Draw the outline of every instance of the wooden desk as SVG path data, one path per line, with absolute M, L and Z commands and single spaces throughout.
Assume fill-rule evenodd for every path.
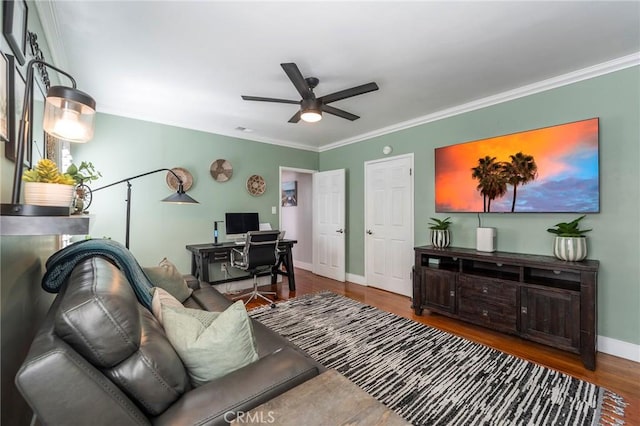
M 186 249 L 192 253 L 191 274 L 200 280 L 212 284 L 216 284 L 247 279 L 252 278 L 247 272 L 230 266 L 231 249 L 242 249 L 243 246 L 230 242 L 225 242 L 218 245 L 211 243 L 187 245 Z M 277 280 L 277 274 L 288 277 L 289 291 L 295 291 L 295 279 L 292 254 L 293 245 L 297 243 L 297 240 L 290 240 L 284 239 L 279 242 L 279 248 L 282 252 L 277 264 L 272 268 L 271 275 L 271 284 L 275 284 Z M 221 264 L 220 268 L 214 267 L 211 275 L 208 267 L 211 264 Z M 280 267 L 284 265 L 285 271 Z

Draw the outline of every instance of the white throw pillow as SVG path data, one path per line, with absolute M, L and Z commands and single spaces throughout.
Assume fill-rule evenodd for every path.
M 165 331 L 169 340 L 182 360 L 191 379 L 192 385 L 196 387 L 214 379 L 221 377 L 233 371 L 258 360 L 258 356 L 251 321 L 242 302 L 238 301 L 221 313 L 210 312 L 202 310 L 162 305 L 162 314 Z

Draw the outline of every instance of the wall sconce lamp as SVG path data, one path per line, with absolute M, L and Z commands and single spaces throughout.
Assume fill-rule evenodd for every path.
M 57 138 L 72 142 L 81 143 L 89 141 L 93 136 L 96 105 L 95 101 L 92 97 L 77 89 L 75 79 L 68 73 L 39 59 L 33 59 L 27 65 L 27 72 L 22 113 L 16 145 L 17 149 L 14 172 L 11 204 L 3 203 L 1 207 L 1 215 L 14 216 L 69 216 L 69 208 L 20 204 L 20 196 L 22 185 L 22 173 L 24 165 L 25 143 L 31 142 L 31 119 L 29 115 L 32 110 L 33 96 L 32 98 L 34 80 L 33 75 L 34 65 L 38 64 L 52 69 L 68 77 L 72 83 L 72 87 L 60 86 L 52 86 L 48 91 L 44 111 L 43 129 L 47 133 Z
M 92 193 L 122 183 L 127 183 L 126 214 L 126 223 L 125 246 L 128 250 L 130 239 L 130 222 L 131 200 L 131 185 L 130 181 L 148 175 L 163 171 L 168 171 L 178 180 L 178 188 L 175 194 L 173 194 L 160 201 L 164 202 L 182 204 L 198 204 L 198 202 L 186 194 L 183 187 L 183 180 L 171 169 L 162 168 L 123 179 L 96 189 L 91 190 Z
M 311 123 L 320 121 L 322 118 L 322 111 L 321 104 L 318 100 L 314 99 L 303 99 L 301 102 L 301 113 L 300 117 L 303 121 Z

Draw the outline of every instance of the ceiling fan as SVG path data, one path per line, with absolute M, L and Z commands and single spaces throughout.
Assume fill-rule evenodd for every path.
M 304 78 L 299 69 L 295 63 L 282 63 L 281 66 L 299 93 L 303 97 L 299 101 L 283 99 L 248 96 L 242 95 L 242 99 L 246 100 L 294 104 L 300 105 L 300 110 L 289 119 L 289 123 L 297 123 L 301 119 L 308 122 L 318 122 L 322 117 L 322 112 L 324 112 L 353 121 L 361 117 L 340 109 L 333 107 L 328 104 L 336 101 L 373 91 L 378 90 L 377 84 L 373 82 L 343 90 L 327 95 L 320 97 L 316 97 L 313 90 L 319 83 L 319 78 L 311 77 Z

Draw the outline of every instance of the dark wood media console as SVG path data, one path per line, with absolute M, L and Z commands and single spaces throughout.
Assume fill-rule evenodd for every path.
M 487 253 L 465 248 L 437 248 L 430 246 L 415 247 L 415 270 L 413 282 L 413 308 L 418 316 L 425 309 L 558 348 L 580 354 L 586 369 L 595 370 L 596 338 L 597 272 L 600 263 L 596 260 L 587 260 L 579 262 L 565 262 L 550 256 L 497 252 Z

